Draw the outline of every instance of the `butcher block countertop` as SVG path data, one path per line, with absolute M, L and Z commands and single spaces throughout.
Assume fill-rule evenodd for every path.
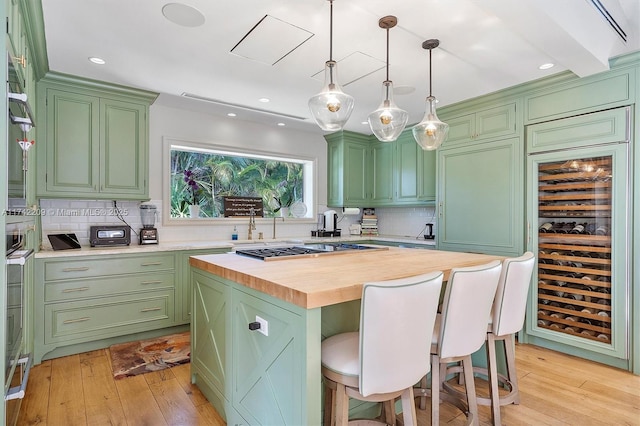
M 391 247 L 387 250 L 342 252 L 337 254 L 320 255 L 316 257 L 293 257 L 273 262 L 265 261 L 231 253 L 196 256 L 190 257 L 190 264 L 194 267 L 235 282 L 304 308 L 309 309 L 360 299 L 363 283 L 400 278 L 436 271 L 443 271 L 445 282 L 452 268 L 479 265 L 495 260 L 503 260 L 503 256 Z

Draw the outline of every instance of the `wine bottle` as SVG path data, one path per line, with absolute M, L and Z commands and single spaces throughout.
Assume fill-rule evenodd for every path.
M 539 228 L 539 232 L 545 233 L 549 232 L 553 232 L 552 229 L 555 223 L 556 222 L 544 222 Z
M 603 225 L 600 226 L 595 229 L 595 234 L 598 235 L 604 236 L 609 235 L 609 229 L 607 226 Z
M 581 234 L 585 233 L 585 228 L 586 230 L 587 223 L 582 223 L 584 224 L 577 224 L 571 229 L 570 233 L 575 234 Z
M 562 222 L 554 224 L 552 229 L 550 232 L 562 233 L 566 233 L 564 229 L 566 224 L 565 222 Z

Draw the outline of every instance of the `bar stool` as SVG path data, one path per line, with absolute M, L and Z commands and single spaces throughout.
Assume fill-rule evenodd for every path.
M 437 317 L 431 345 L 431 388 L 427 389 L 427 380 L 426 376 L 421 380 L 420 397 L 420 409 L 426 409 L 426 396 L 431 396 L 431 425 L 439 425 L 439 406 L 441 400 L 456 405 L 467 417 L 467 424 L 478 425 L 478 412 L 471 355 L 481 348 L 486 339 L 486 325 L 490 317 L 492 304 L 495 296 L 502 267 L 501 262 L 497 260 L 480 266 L 452 269 L 446 287 L 441 313 Z M 466 402 L 457 393 L 449 392 L 443 383 L 450 372 L 462 372 L 464 376 Z M 448 363 L 461 363 L 461 366 L 447 367 Z
M 491 320 L 488 327 L 486 347 L 488 369 L 476 369 L 479 371 L 489 375 L 490 398 L 478 397 L 478 403 L 482 405 L 492 405 L 492 420 L 494 425 L 501 425 L 500 412 L 500 406 L 520 402 L 515 359 L 515 334 L 521 330 L 524 322 L 528 292 L 535 261 L 535 255 L 531 252 L 527 252 L 516 258 L 508 258 L 503 261 L 503 266 L 494 302 Z M 507 367 L 507 376 L 498 373 L 495 341 L 503 340 Z M 509 392 L 505 395 L 499 396 L 498 381 L 508 387 Z
M 333 424 L 334 413 L 336 426 L 346 425 L 348 421 L 348 407 L 349 397 L 364 401 L 382 402 L 387 404 L 384 410 L 387 424 L 395 424 L 395 408 L 393 403 L 397 397 L 401 397 L 404 425 L 417 425 L 413 387 L 431 368 L 425 352 L 429 350 L 443 278 L 442 271 L 405 278 L 385 281 L 365 283 L 362 291 L 359 332 L 342 333 L 325 339 L 321 346 L 322 371 L 327 397 L 324 402 L 335 401 L 330 410 L 325 409 L 325 424 Z

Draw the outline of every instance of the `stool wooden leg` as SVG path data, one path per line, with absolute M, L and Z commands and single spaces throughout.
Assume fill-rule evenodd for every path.
M 426 396 L 421 396 L 420 399 L 420 403 L 419 407 L 422 411 L 426 409 Z M 427 376 L 425 375 L 421 380 L 420 384 L 420 388 L 423 389 L 427 389 Z
M 478 412 L 478 407 L 476 397 L 476 392 L 474 379 L 473 372 L 473 368 L 471 356 L 470 355 L 463 358 L 462 362 L 464 375 L 465 385 L 467 396 L 467 400 L 470 414 L 473 416 L 473 424 L 477 426 L 479 421 Z
M 324 389 L 325 393 L 324 398 L 324 405 L 323 426 L 335 426 L 335 417 L 334 413 L 336 401 L 335 382 L 330 385 L 325 378 L 325 385 Z
M 346 393 L 345 384 L 337 383 L 335 394 L 336 402 L 336 426 L 347 426 L 348 422 L 349 398 Z
M 401 396 L 402 405 L 403 413 L 403 426 L 417 426 L 417 416 L 415 406 L 413 388 L 405 389 Z
M 439 425 L 439 417 L 440 395 L 440 358 L 436 355 L 432 355 L 431 368 L 431 425 Z
M 500 402 L 498 378 L 498 370 L 496 352 L 496 341 L 494 333 L 488 333 L 486 342 L 487 356 L 487 362 L 489 381 L 489 385 L 492 413 L 491 417 L 494 425 L 501 425 L 500 410 Z
M 507 372 L 508 379 L 512 386 L 511 392 L 514 396 L 513 403 L 517 405 L 520 404 L 520 400 L 517 375 L 516 368 L 515 345 L 515 336 L 512 334 L 504 337 L 504 343 L 506 355 L 507 367 Z

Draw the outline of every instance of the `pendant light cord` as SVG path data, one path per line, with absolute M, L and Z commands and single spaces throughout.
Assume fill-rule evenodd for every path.
M 429 97 L 432 97 L 432 50 L 430 47 L 429 52 Z
M 333 29 L 333 0 L 330 0 L 330 45 L 329 60 L 333 62 L 332 55 L 332 49 Z
M 386 42 L 387 46 L 386 53 L 386 81 L 389 81 L 389 28 L 386 28 Z

